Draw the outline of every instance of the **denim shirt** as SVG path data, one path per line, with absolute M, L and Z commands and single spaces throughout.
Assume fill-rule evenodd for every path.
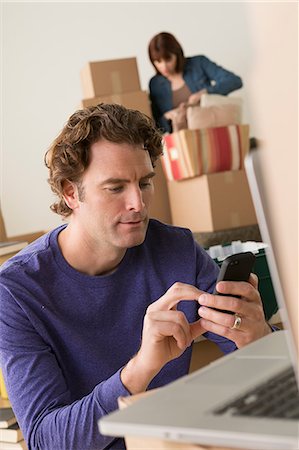
M 192 93 L 197 92 L 205 88 L 208 93 L 226 95 L 233 91 L 242 87 L 242 81 L 240 77 L 216 64 L 203 55 L 197 56 L 186 58 L 183 76 L 186 84 Z M 164 132 L 172 132 L 171 121 L 169 121 L 162 115 L 173 108 L 172 93 L 171 84 L 167 78 L 157 73 L 149 82 L 149 87 L 152 113 L 158 127 Z

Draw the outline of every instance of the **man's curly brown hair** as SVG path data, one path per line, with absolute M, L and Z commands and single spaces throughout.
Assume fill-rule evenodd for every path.
M 117 104 L 100 104 L 77 111 L 71 116 L 59 135 L 47 151 L 45 157 L 45 163 L 49 170 L 49 176 L 48 181 L 53 191 L 60 199 L 51 206 L 51 210 L 67 218 L 72 212 L 64 200 L 63 195 L 63 185 L 66 180 L 76 183 L 80 193 L 81 179 L 83 174 L 89 164 L 90 149 L 93 144 L 101 139 L 120 144 L 125 143 L 134 146 L 140 146 L 149 153 L 153 166 L 162 153 L 162 135 L 156 128 L 153 120 L 139 111 L 129 109 Z

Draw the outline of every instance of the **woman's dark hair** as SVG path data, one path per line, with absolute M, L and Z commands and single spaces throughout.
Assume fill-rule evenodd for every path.
M 73 212 L 66 203 L 63 196 L 63 185 L 66 180 L 76 183 L 80 190 L 82 176 L 89 164 L 91 146 L 101 139 L 120 144 L 126 143 L 134 147 L 140 147 L 147 151 L 154 167 L 156 161 L 163 153 L 162 135 L 156 128 L 153 120 L 137 110 L 128 109 L 118 104 L 106 104 L 102 103 L 75 112 L 68 121 L 45 155 L 45 163 L 49 170 L 49 183 L 53 192 L 58 196 L 58 201 L 51 206 L 52 211 L 65 217 L 69 216 Z
M 184 67 L 185 63 L 185 59 L 182 47 L 173 35 L 167 32 L 161 32 L 153 37 L 150 42 L 148 47 L 148 51 L 150 60 L 158 74 L 159 72 L 155 66 L 153 61 L 159 61 L 161 58 L 166 60 L 170 58 L 172 54 L 176 55 L 177 59 L 175 70 L 178 73 L 183 72 Z

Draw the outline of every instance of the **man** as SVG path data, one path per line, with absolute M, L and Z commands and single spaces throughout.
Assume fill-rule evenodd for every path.
M 213 291 L 218 271 L 217 265 L 194 241 L 190 231 L 149 220 L 148 210 L 153 193 L 154 163 L 162 153 L 161 136 L 149 118 L 136 111 L 128 110 L 121 106 L 100 104 L 74 113 L 46 155 L 50 186 L 59 199 L 51 208 L 64 217 L 69 217 L 69 221 L 31 244 L 2 267 L 0 282 L 1 289 L 0 340 L 1 362 L 11 403 L 30 449 L 65 450 L 123 448 L 123 441 L 99 435 L 97 424 L 99 418 L 117 408 L 117 398 L 164 385 L 188 372 L 193 340 L 201 334 L 216 342 L 226 354 L 272 331 L 265 321 L 256 279 L 252 274 L 249 283 L 221 282 L 217 287 L 219 292 L 240 295 L 242 299 L 205 294 Z M 241 326 L 236 328 L 235 316 L 212 310 L 208 306 L 235 311 L 241 319 Z

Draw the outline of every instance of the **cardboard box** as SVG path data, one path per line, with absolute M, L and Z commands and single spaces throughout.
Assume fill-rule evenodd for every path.
M 163 168 L 166 176 L 169 181 L 176 180 L 180 180 L 209 173 L 234 170 L 239 170 L 244 168 L 244 159 L 249 149 L 249 125 L 230 125 L 225 127 L 218 127 L 193 130 L 187 129 L 181 130 L 164 136 L 164 145 Z
M 1 210 L 1 207 L 0 210 L 0 241 L 5 241 L 6 239 L 7 238 L 5 225 L 3 217 Z
M 141 90 L 136 58 L 134 56 L 133 58 L 119 59 L 103 61 L 88 62 L 81 71 L 81 82 L 84 98 L 89 98 L 121 93 L 138 91 Z
M 8 396 L 6 388 L 4 381 L 3 374 L 2 375 L 2 371 L 0 368 L 0 394 L 1 398 L 6 399 L 8 399 Z
M 192 373 L 197 370 L 209 364 L 225 355 L 223 353 L 215 343 L 209 340 L 202 336 L 200 336 L 194 343 L 192 349 L 192 355 L 190 364 L 189 373 Z
M 152 117 L 150 102 L 149 103 L 148 93 L 145 91 L 137 91 L 131 92 L 118 94 L 114 94 L 97 97 L 92 98 L 88 99 L 83 99 L 81 103 L 81 107 L 97 106 L 100 103 L 114 103 L 122 105 L 126 107 L 126 108 L 138 110 L 144 113 L 148 116 Z
M 257 220 L 245 172 L 243 169 L 238 171 L 231 171 L 208 174 L 193 178 L 179 181 L 172 181 L 168 182 L 168 188 L 172 220 L 173 225 L 190 228 L 194 232 L 206 232 L 223 230 L 238 227 L 256 224 Z
M 37 239 L 41 236 L 47 232 L 45 231 L 39 231 L 37 232 L 26 234 L 10 237 L 8 237 L 2 240 L 9 242 L 10 241 L 25 241 L 29 243 L 30 243 Z M 6 261 L 11 257 L 14 255 L 10 253 L 11 254 L 1 255 L 0 258 L 0 265 L 4 263 Z
M 169 198 L 167 185 L 167 181 L 163 172 L 161 164 L 161 159 L 156 162 L 155 172 L 156 174 L 153 180 L 155 193 L 150 207 L 150 217 L 159 220 L 164 223 L 171 224 L 171 215 Z

